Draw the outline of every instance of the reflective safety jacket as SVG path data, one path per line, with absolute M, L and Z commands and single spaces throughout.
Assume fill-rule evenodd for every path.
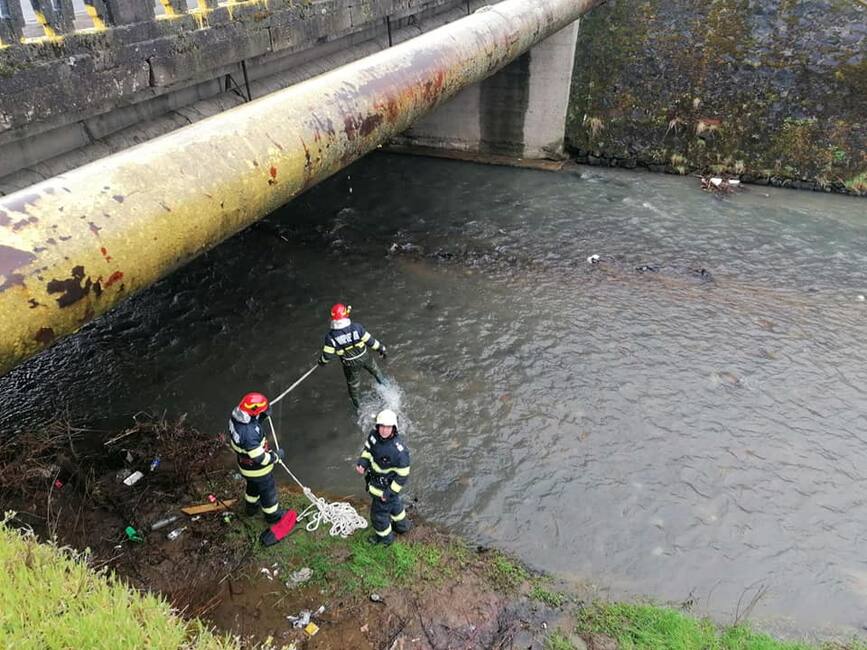
M 408 479 L 410 471 L 410 453 L 397 432 L 386 440 L 379 435 L 377 430 L 372 430 L 365 441 L 363 450 L 357 464 L 362 466 L 366 471 L 367 490 L 372 496 L 389 498 L 393 495 L 400 493 Z
M 336 329 L 332 328 L 325 337 L 320 360 L 321 365 L 327 363 L 336 356 L 344 362 L 350 362 L 364 356 L 367 352 L 367 346 L 378 351 L 382 344 L 369 334 L 360 323 L 353 323 L 345 318 L 346 326 Z M 335 321 L 334 324 L 344 324 L 340 321 Z
M 264 430 L 264 415 L 253 417 L 235 407 L 230 417 L 228 427 L 231 448 L 236 454 L 240 472 L 244 477 L 256 478 L 264 476 L 270 473 L 279 458 L 275 452 L 269 450 Z

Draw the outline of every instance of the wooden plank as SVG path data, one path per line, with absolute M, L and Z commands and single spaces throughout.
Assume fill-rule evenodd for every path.
M 212 503 L 208 503 L 181 508 L 182 512 L 188 515 L 196 515 L 228 509 L 230 507 L 236 502 L 236 499 L 228 499 Z

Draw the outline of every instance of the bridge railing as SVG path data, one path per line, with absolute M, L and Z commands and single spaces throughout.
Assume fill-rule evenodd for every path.
M 202 0 L 0 0 L 0 48 L 42 41 L 56 41 L 75 33 L 91 33 L 132 24 L 162 19 L 175 18 L 189 14 L 204 15 L 220 6 L 247 4 L 281 4 L 287 7 L 293 4 L 291 0 Z

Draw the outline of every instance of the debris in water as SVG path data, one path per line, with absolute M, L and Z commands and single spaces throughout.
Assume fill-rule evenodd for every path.
M 719 177 L 707 177 L 701 176 L 701 188 L 705 191 L 711 192 L 719 195 L 733 192 L 740 188 L 740 180 L 736 179 Z
M 599 263 L 600 259 L 600 255 L 596 254 L 593 254 L 587 258 L 587 262 L 590 264 L 595 264 Z

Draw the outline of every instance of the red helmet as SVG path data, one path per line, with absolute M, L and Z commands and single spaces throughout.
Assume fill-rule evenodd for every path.
M 238 406 L 239 409 L 251 416 L 256 416 L 263 412 L 268 410 L 269 406 L 269 399 L 264 395 L 257 392 L 250 392 L 243 397 Z
M 340 320 L 346 318 L 348 318 L 351 310 L 351 306 L 340 303 L 337 303 L 332 306 L 330 314 L 332 320 Z

